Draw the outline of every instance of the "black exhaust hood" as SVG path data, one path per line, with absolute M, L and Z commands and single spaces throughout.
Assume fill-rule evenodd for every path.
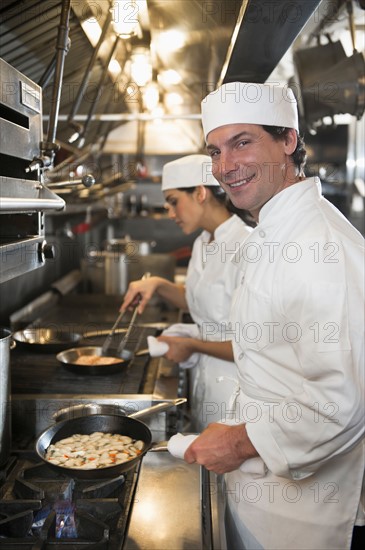
M 298 0 L 294 1 L 280 0 L 245 0 L 242 4 L 239 16 L 229 52 L 221 74 L 221 83 L 225 83 L 237 81 L 246 82 L 265 82 L 276 67 L 283 56 L 291 46 L 302 29 L 321 2 L 321 0 Z

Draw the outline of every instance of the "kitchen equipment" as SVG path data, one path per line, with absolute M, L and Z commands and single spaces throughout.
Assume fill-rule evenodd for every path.
M 124 313 L 120 313 L 109 334 L 102 347 L 94 346 L 75 348 L 68 350 L 65 352 L 57 355 L 57 359 L 67 366 L 80 373 L 97 374 L 104 374 L 117 372 L 121 364 L 129 362 L 133 358 L 133 353 L 125 348 L 135 324 L 135 320 L 138 314 L 139 298 L 136 304 L 134 311 L 124 336 L 119 345 L 115 356 L 108 352 L 109 344 L 118 324 Z M 104 357 L 111 357 L 120 359 L 120 361 L 108 364 L 106 360 L 105 364 L 89 365 L 78 364 L 77 360 L 81 355 Z M 143 275 L 142 280 L 151 276 L 148 272 Z
M 110 332 L 104 342 L 102 348 L 103 353 L 104 355 L 107 349 L 108 349 L 110 345 L 116 329 L 124 316 L 126 312 L 126 310 L 120 312 Z
M 12 338 L 20 349 L 27 349 L 31 351 L 45 353 L 55 353 L 68 348 L 73 345 L 76 346 L 83 336 L 80 334 L 69 331 L 46 328 L 30 328 L 13 333 Z
M 85 375 L 101 375 L 117 373 L 122 367 L 127 365 L 132 356 L 132 353 L 125 353 L 123 358 L 108 352 L 104 352 L 102 346 L 80 346 L 82 347 L 68 349 L 57 354 L 57 360 L 66 368 L 72 371 L 76 374 Z M 86 365 L 78 364 L 77 361 L 80 356 L 85 356 L 112 357 L 119 360 L 111 364 L 94 364 Z
M 138 311 L 139 303 L 135 306 L 132 317 L 128 326 L 127 330 L 120 343 L 117 349 L 117 355 L 123 357 L 123 353 L 126 351 L 125 348 L 126 345 L 133 329 L 135 325 L 135 320 L 138 314 Z
M 10 379 L 9 366 L 10 368 L 10 349 L 14 347 L 14 344 L 11 339 L 11 331 L 6 328 L 0 328 L 0 466 L 6 462 L 10 454 L 11 440 L 11 402 Z
M 36 451 L 39 457 L 49 465 L 52 469 L 69 476 L 78 479 L 103 479 L 117 476 L 135 467 L 146 453 L 152 448 L 152 435 L 151 431 L 146 424 L 137 419 L 163 409 L 157 405 L 132 414 L 128 416 L 124 416 L 103 414 L 94 414 L 90 415 L 57 422 L 45 430 L 38 438 L 36 444 Z M 49 445 L 53 444 L 60 440 L 71 436 L 77 434 L 89 435 L 98 431 L 106 433 L 117 433 L 128 436 L 136 440 L 142 440 L 144 443 L 144 447 L 140 455 L 124 463 L 98 469 L 90 470 L 67 468 L 59 465 L 55 465 L 46 460 L 45 456 Z M 180 403 L 168 402 L 164 403 L 164 410 L 185 401 L 183 399 Z M 161 450 L 167 450 L 167 446 L 162 446 Z
M 136 323 L 134 327 L 142 329 L 144 328 L 147 329 L 154 329 L 159 332 L 166 330 L 171 324 L 166 322 L 162 322 L 156 321 L 158 322 L 144 322 Z M 91 338 L 99 336 L 107 335 L 109 331 L 108 329 L 99 329 L 101 330 L 88 331 L 83 334 L 83 338 Z M 115 334 L 125 333 L 127 330 L 127 328 L 120 328 L 115 330 Z
M 140 301 L 140 295 L 137 295 L 132 304 L 135 305 L 133 313 L 126 332 L 119 345 L 117 351 L 117 355 L 123 357 L 123 353 L 125 350 L 126 345 L 130 337 L 132 331 L 134 327 L 136 318 L 138 314 L 138 309 Z M 142 280 L 149 278 L 151 274 L 147 272 L 143 275 Z
M 104 246 L 105 250 L 109 252 L 113 252 L 117 254 L 126 254 L 129 259 L 131 259 L 136 256 L 144 256 L 152 253 L 154 248 L 156 247 L 156 241 L 143 241 L 131 239 L 131 237 L 127 236 L 120 239 L 116 238 L 105 241 Z
M 67 368 L 76 374 L 83 375 L 103 375 L 116 373 L 120 372 L 121 367 L 126 367 L 133 357 L 139 357 L 148 355 L 149 351 L 147 348 L 139 350 L 135 352 L 125 349 L 121 350 L 114 355 L 113 352 L 105 352 L 101 346 L 88 346 L 86 347 L 81 347 L 68 349 L 57 354 L 57 359 Z M 77 362 L 78 358 L 82 355 L 104 357 L 112 357 L 119 360 L 111 364 L 108 363 L 95 365 L 82 365 Z
M 141 278 L 144 272 L 149 271 L 152 276 L 158 276 L 174 281 L 176 263 L 176 259 L 173 255 L 164 253 L 137 254 L 138 248 L 134 245 L 135 241 L 130 241 L 134 248 L 127 249 L 129 253 L 105 250 L 99 251 L 91 250 L 86 257 L 81 259 L 81 267 L 84 283 L 84 288 L 86 292 L 99 293 L 104 293 L 107 295 L 123 295 L 126 291 L 130 282 Z M 156 303 L 160 300 L 156 296 L 152 298 L 152 303 Z
M 127 290 L 130 279 L 129 278 L 129 257 L 124 253 L 117 254 L 119 253 L 105 251 L 103 254 L 104 266 L 104 288 L 105 294 L 109 295 L 124 294 Z
M 177 398 L 167 402 L 162 402 L 147 408 L 132 413 L 128 413 L 125 407 L 114 403 L 89 403 L 74 405 L 60 409 L 53 414 L 53 419 L 57 422 L 70 419 L 97 414 L 102 414 L 122 416 L 127 416 L 135 418 L 141 418 L 145 416 L 154 414 L 165 411 L 174 406 L 185 404 L 188 398 Z
M 64 200 L 54 194 L 43 185 L 43 176 L 40 165 L 34 159 L 40 160 L 41 154 L 40 148 L 42 141 L 42 89 L 24 75 L 0 58 L 0 87 L 2 91 L 0 109 L 0 156 L 1 160 L 0 177 L 0 214 L 1 218 L 0 231 L 0 259 L 1 265 L 0 284 L 42 266 L 46 260 L 54 256 L 53 246 L 47 245 L 44 236 L 44 211 L 61 210 L 65 204 Z

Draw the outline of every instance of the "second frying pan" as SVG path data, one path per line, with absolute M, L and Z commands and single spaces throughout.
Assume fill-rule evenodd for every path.
M 62 364 L 65 367 L 77 374 L 85 375 L 102 375 L 120 372 L 121 367 L 125 367 L 130 359 L 125 355 L 125 359 L 115 356 L 109 352 L 104 352 L 101 346 L 90 346 L 84 347 L 80 347 L 68 349 L 57 354 L 57 358 Z M 98 364 L 79 364 L 78 362 L 82 356 L 93 358 L 105 357 L 106 361 L 102 364 L 101 360 Z M 109 356 L 118 361 L 112 363 L 108 363 Z
M 55 353 L 70 347 L 71 346 L 76 346 L 82 338 L 82 334 L 74 333 L 68 330 L 64 330 L 45 328 L 29 328 L 23 330 L 17 331 L 12 334 L 12 338 L 20 349 L 30 350 L 37 353 Z
M 134 413 L 129 416 L 121 416 L 117 414 L 92 414 L 85 416 L 75 417 L 57 422 L 45 430 L 38 438 L 36 444 L 36 451 L 38 455 L 45 463 L 58 472 L 74 478 L 91 480 L 98 479 L 113 478 L 133 468 L 152 447 L 152 434 L 147 425 L 137 419 L 154 413 L 163 411 L 186 402 L 186 398 L 180 398 L 167 402 L 163 402 Z M 53 444 L 60 440 L 76 434 L 90 435 L 95 432 L 100 432 L 125 435 L 144 442 L 144 446 L 140 455 L 126 462 L 98 469 L 75 469 L 53 464 L 46 460 L 45 456 L 49 445 Z M 66 413 L 73 414 L 74 410 Z M 163 446 L 160 450 L 167 450 Z
M 105 375 L 120 372 L 121 368 L 125 368 L 134 356 L 141 356 L 148 355 L 148 349 L 140 350 L 134 353 L 124 348 L 120 358 L 111 351 L 105 353 L 101 347 L 93 346 L 89 346 L 87 347 L 80 347 L 68 349 L 57 354 L 57 358 L 65 368 L 77 374 L 86 375 Z M 100 362 L 98 365 L 94 364 L 79 364 L 77 361 L 80 356 L 86 356 L 84 355 L 92 357 L 112 357 L 119 361 L 109 364 Z

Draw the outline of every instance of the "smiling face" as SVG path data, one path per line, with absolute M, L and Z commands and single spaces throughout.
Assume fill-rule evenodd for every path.
M 276 140 L 259 125 L 247 124 L 230 124 L 213 129 L 207 136 L 207 149 L 213 161 L 213 175 L 220 183 L 236 207 L 248 210 L 257 220 L 259 212 L 263 205 L 275 195 L 298 180 L 295 167 L 290 157 L 296 147 L 297 139 L 295 130 L 290 130 L 284 140 Z
M 195 231 L 201 227 L 201 220 L 203 213 L 203 207 L 198 199 L 199 191 L 199 186 L 191 193 L 175 189 L 171 189 L 164 191 L 165 203 L 165 208 L 168 212 L 169 218 L 175 221 L 185 234 L 189 234 Z

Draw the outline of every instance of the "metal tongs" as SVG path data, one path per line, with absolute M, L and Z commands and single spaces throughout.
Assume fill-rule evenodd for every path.
M 135 307 L 132 316 L 125 334 L 119 345 L 117 349 L 117 354 L 120 358 L 129 338 L 134 326 L 136 317 L 137 317 L 139 304 L 141 299 L 140 294 L 137 297 L 137 303 L 135 299 L 134 301 Z M 103 344 L 102 349 L 102 355 L 104 355 L 109 347 L 115 332 L 118 326 L 125 314 L 127 310 L 122 311 L 124 312 L 120 312 L 110 332 L 106 338 Z M 142 280 L 149 278 L 151 274 L 147 272 L 143 275 Z
M 119 324 L 124 316 L 126 312 L 126 310 L 124 311 L 119 313 L 119 314 L 111 330 L 107 336 L 104 342 L 102 347 L 102 351 L 101 356 L 105 355 L 110 345 L 115 332 Z

